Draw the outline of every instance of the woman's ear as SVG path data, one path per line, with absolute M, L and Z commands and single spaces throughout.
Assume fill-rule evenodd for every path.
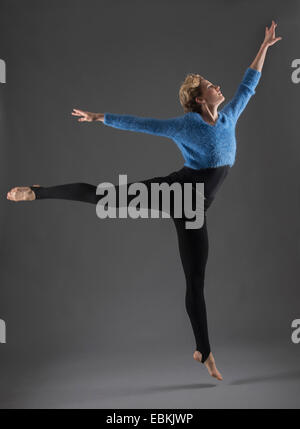
M 195 100 L 198 104 L 203 104 L 204 100 L 200 97 L 196 97 Z

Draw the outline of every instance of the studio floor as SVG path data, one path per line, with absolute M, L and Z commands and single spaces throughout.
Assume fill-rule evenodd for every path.
M 29 358 L 7 362 L 2 359 L 1 368 L 0 408 L 26 408 L 158 408 L 300 408 L 300 370 L 299 347 L 289 348 L 288 354 L 279 346 L 258 346 L 252 347 L 244 345 L 240 347 L 218 348 L 218 366 L 224 378 L 222 382 L 216 381 L 209 376 L 203 366 L 192 360 L 192 354 L 185 352 L 164 351 L 160 353 L 158 349 L 153 349 L 146 352 L 144 347 L 139 353 L 132 354 L 127 351 L 92 355 L 81 352 L 70 354 L 60 358 L 58 354 L 38 359 Z

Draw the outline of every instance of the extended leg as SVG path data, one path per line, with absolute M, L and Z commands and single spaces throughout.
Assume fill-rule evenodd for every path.
M 72 184 L 67 184 L 48 187 L 31 187 L 35 194 L 37 199 L 61 199 L 78 201 L 91 203 L 96 204 L 99 198 L 96 194 L 96 186 L 90 184 L 84 183 L 70 183 Z
M 31 186 L 26 189 L 33 191 L 37 200 L 42 199 L 60 199 L 86 202 L 96 204 L 102 197 L 102 195 L 96 195 L 97 186 L 91 184 L 79 182 L 81 183 L 73 183 L 46 187 L 38 186 L 40 187 Z M 127 193 L 127 205 L 137 196 L 128 194 L 128 188 L 135 183 L 142 183 L 146 186 L 148 193 L 148 197 L 145 203 L 145 207 L 151 208 L 151 184 L 156 182 L 160 184 L 164 182 L 171 184 L 176 176 L 175 177 L 175 172 L 166 176 L 160 176 L 134 182 L 128 183 L 124 185 L 115 185 L 116 195 L 116 200 L 114 205 L 117 207 L 121 206 L 119 199 L 119 193 L 122 191 Z M 15 193 L 19 200 L 27 199 L 28 194 L 24 193 L 25 187 L 14 188 L 21 191 Z M 152 208 L 160 209 L 162 205 L 157 205 Z M 171 205 L 173 200 L 173 194 L 171 197 Z M 32 200 L 32 198 L 28 198 L 28 199 Z
M 7 193 L 7 198 L 13 201 L 30 201 L 44 199 L 58 199 L 78 201 L 85 202 L 93 204 L 97 204 L 103 195 L 97 195 L 96 191 L 98 187 L 89 183 L 73 183 L 44 187 L 45 186 L 16 187 Z M 120 207 L 119 195 L 119 191 L 122 190 L 127 193 L 127 201 L 126 206 L 137 196 L 128 194 L 128 190 L 129 186 L 138 183 L 142 183 L 146 186 L 148 193 L 148 199 L 146 199 L 145 206 L 149 208 L 151 207 L 151 193 L 150 191 L 152 183 L 160 183 L 165 182 L 170 184 L 176 179 L 176 171 L 166 176 L 155 177 L 122 185 L 115 185 L 116 191 L 116 199 L 115 203 L 112 203 L 112 206 Z M 160 209 L 160 206 L 155 205 L 155 209 Z

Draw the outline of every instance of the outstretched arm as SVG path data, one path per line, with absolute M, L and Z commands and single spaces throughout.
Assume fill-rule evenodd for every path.
M 110 126 L 114 127 L 119 129 L 145 133 L 172 138 L 176 134 L 177 134 L 182 126 L 182 116 L 166 119 L 160 119 L 145 117 L 139 117 L 131 115 L 123 115 L 111 113 L 104 113 L 104 124 Z
M 245 108 L 248 103 L 250 99 L 255 93 L 255 89 L 260 79 L 263 66 L 268 48 L 274 44 L 278 41 L 282 39 L 282 37 L 275 37 L 275 29 L 277 25 L 273 20 L 269 30 L 267 26 L 265 29 L 265 37 L 255 58 L 251 64 L 247 69 L 239 86 L 232 100 L 228 104 L 223 107 L 223 112 L 229 115 L 235 120 L 237 120 Z
M 182 116 L 166 119 L 160 119 L 145 117 L 139 117 L 131 115 L 108 113 L 97 113 L 87 112 L 76 109 L 74 109 L 72 113 L 73 116 L 81 116 L 78 120 L 80 122 L 88 121 L 86 122 L 100 121 L 109 126 L 119 129 L 145 133 L 167 137 L 171 138 L 178 133 L 182 126 Z

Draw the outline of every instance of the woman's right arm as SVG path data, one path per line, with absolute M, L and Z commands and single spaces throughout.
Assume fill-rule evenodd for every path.
M 82 110 L 75 109 L 72 113 L 73 116 L 81 116 L 78 120 L 80 122 L 88 121 L 86 122 L 100 121 L 109 126 L 123 130 L 146 133 L 161 136 L 172 138 L 176 134 L 177 134 L 182 127 L 183 123 L 183 118 L 182 116 L 166 119 L 160 119 L 145 117 L 139 117 L 131 115 L 108 113 L 95 113 L 82 111 Z

